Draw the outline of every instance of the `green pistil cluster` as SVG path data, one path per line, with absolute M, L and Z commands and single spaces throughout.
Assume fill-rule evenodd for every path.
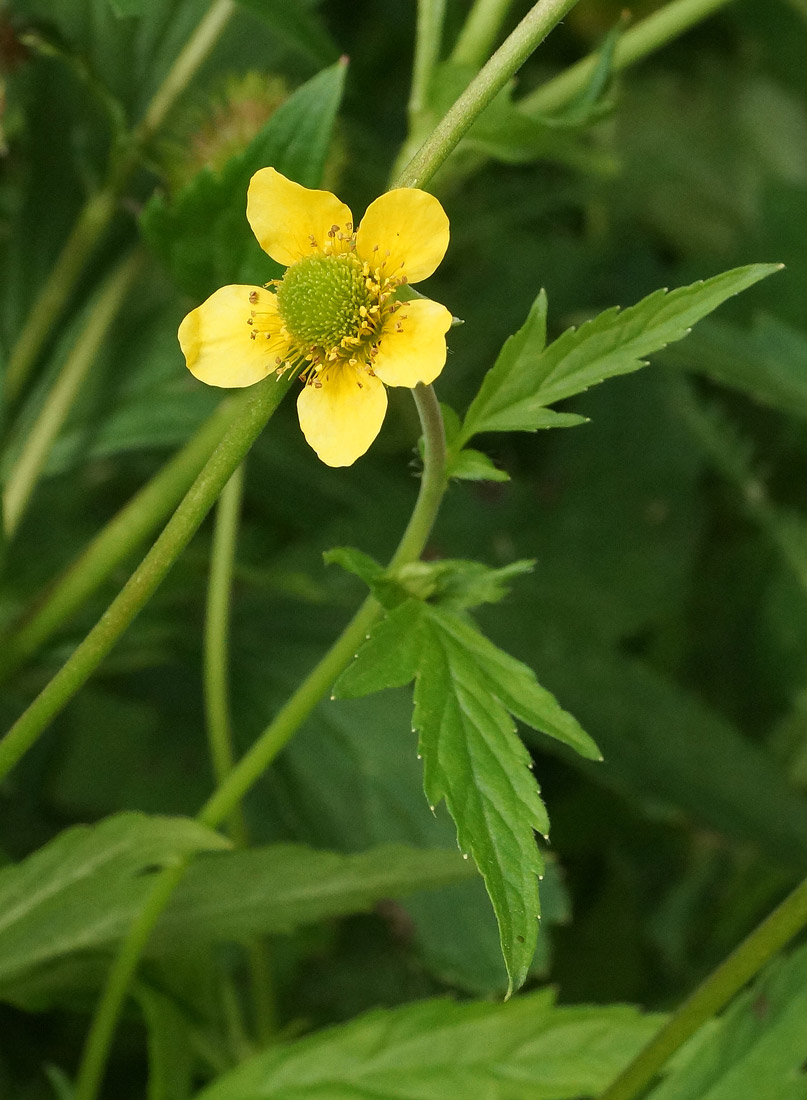
M 289 334 L 303 346 L 328 350 L 338 347 L 346 337 L 352 343 L 364 326 L 363 322 L 372 301 L 361 262 L 352 252 L 336 255 L 317 255 L 304 258 L 288 269 L 277 290 L 278 309 Z

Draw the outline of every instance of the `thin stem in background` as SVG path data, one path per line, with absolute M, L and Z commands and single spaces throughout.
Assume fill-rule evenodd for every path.
M 408 105 L 408 128 L 410 136 L 419 133 L 423 127 L 424 115 L 428 115 L 429 88 L 435 67 L 439 59 L 445 14 L 446 0 L 418 0 L 416 36 L 411 90 Z
M 564 16 L 575 6 L 578 0 L 540 0 L 532 8 L 451 107 L 419 150 L 399 174 L 397 186 L 422 187 L 443 164 L 476 119 L 515 74 L 530 55 Z
M 807 880 L 805 880 L 746 938 L 675 1012 L 651 1041 L 601 1096 L 598 1100 L 636 1100 L 668 1060 L 698 1029 L 726 1006 L 730 1001 L 790 940 L 807 926 Z
M 513 0 L 476 0 L 464 24 L 451 55 L 451 60 L 457 63 L 478 67 L 482 65 L 488 57 L 499 34 L 512 5 Z
M 3 527 L 7 540 L 14 535 L 26 511 L 32 495 L 56 439 L 112 325 L 143 262 L 143 255 L 138 249 L 119 264 L 109 277 L 92 308 L 88 321 L 64 363 L 34 423 L 27 433 L 24 445 L 8 475 L 3 493 Z
M 233 733 L 229 692 L 229 631 L 231 612 L 232 581 L 243 493 L 245 465 L 243 462 L 231 476 L 218 500 L 211 552 L 204 635 L 204 686 L 206 721 L 211 760 L 216 785 L 221 786 L 234 765 Z M 276 1029 L 276 1023 L 271 964 L 265 939 L 256 936 L 245 944 L 249 962 L 256 1033 L 261 1042 L 267 1041 Z M 249 834 L 240 801 L 229 816 L 228 828 L 236 848 L 246 848 L 249 844 Z
M 0 636 L 0 684 L 40 649 L 89 597 L 104 583 L 116 568 L 153 534 L 177 506 L 243 407 L 243 397 L 225 398 L 179 452 L 160 469 L 105 526 L 80 555 L 53 583 L 43 598 L 28 610 L 17 623 Z
M 200 810 L 196 820 L 215 828 L 227 820 L 244 797 L 319 702 L 326 696 L 339 674 L 347 667 L 382 608 L 373 597 L 368 597 L 336 641 L 296 690 L 286 704 Z M 77 1081 L 75 1100 L 96 1100 L 122 1006 L 128 989 L 152 931 L 191 860 L 163 871 L 156 880 L 152 892 L 118 951 L 88 1033 Z M 413 392 L 424 434 L 424 468 L 418 499 L 399 546 L 391 560 L 391 566 L 417 560 L 425 546 L 447 484 L 445 435 L 439 404 L 432 388 L 419 385 Z
M 628 30 L 619 38 L 614 51 L 613 68 L 618 72 L 642 60 L 726 6 L 734 0 L 674 0 Z M 571 102 L 585 90 L 599 62 L 599 54 L 592 53 L 519 100 L 518 105 L 521 110 L 537 115 L 549 114 Z
M 169 111 L 214 47 L 236 7 L 234 0 L 215 0 L 178 56 L 151 101 L 140 124 L 136 127 L 121 159 L 110 165 L 107 181 L 103 188 L 89 198 L 50 273 L 33 304 L 10 354 L 3 384 L 5 401 L 12 403 L 17 401 L 42 350 L 59 320 L 98 241 L 113 219 L 120 197 L 137 162 L 142 147 L 155 135 Z
M 238 415 L 159 537 L 109 608 L 60 670 L 49 682 L 0 742 L 0 780 L 4 777 L 95 670 L 155 591 L 199 527 L 224 486 L 276 409 L 291 384 L 290 378 L 278 379 L 272 376 L 252 388 L 241 398 L 242 406 Z
M 218 502 L 211 550 L 204 633 L 204 698 L 209 749 L 216 785 L 220 785 L 233 768 L 234 758 L 232 724 L 230 714 L 229 686 L 229 627 L 232 579 L 244 482 L 244 464 L 235 470 L 223 490 Z M 239 804 L 234 810 L 228 825 L 231 836 L 237 846 L 246 847 L 249 841 L 242 810 Z

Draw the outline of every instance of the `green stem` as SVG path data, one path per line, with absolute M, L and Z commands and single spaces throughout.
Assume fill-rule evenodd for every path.
M 446 4 L 446 0 L 418 0 L 416 38 L 412 82 L 408 106 L 409 126 L 410 134 L 418 132 L 428 111 L 429 88 L 434 70 L 439 58 Z
M 107 1053 L 114 1033 L 120 1008 L 126 996 L 130 983 L 154 926 L 184 874 L 190 862 L 186 856 L 178 863 L 165 869 L 157 875 L 150 893 L 124 939 L 109 974 L 84 1047 L 73 1100 L 93 1100 L 97 1095 L 106 1064 Z
M 59 319 L 98 241 L 111 222 L 117 208 L 119 198 L 137 162 L 140 148 L 153 137 L 169 111 L 211 51 L 235 9 L 234 0 L 215 0 L 175 61 L 150 103 L 140 124 L 135 128 L 122 159 L 110 166 L 107 182 L 101 190 L 88 199 L 74 227 L 30 311 L 9 357 L 4 383 L 4 395 L 7 402 L 14 403 L 21 393 L 42 349 Z
M 620 71 L 643 59 L 732 2 L 732 0 L 675 0 L 646 18 L 624 33 L 616 44 L 613 61 L 614 71 Z M 567 105 L 585 90 L 598 64 L 599 56 L 595 52 L 573 65 L 519 101 L 519 108 L 533 115 L 547 115 Z
M 331 687 L 340 673 L 353 658 L 380 611 L 380 606 L 373 597 L 368 597 L 332 647 L 298 687 L 270 724 L 201 809 L 197 818 L 203 823 L 215 828 L 225 820 Z M 419 386 L 413 391 L 424 434 L 425 446 L 423 475 L 416 505 L 399 544 L 390 562 L 391 568 L 416 560 L 423 550 L 446 488 L 445 462 L 446 454 L 445 436 L 439 403 L 432 387 Z
M 221 784 L 232 769 L 234 761 L 232 728 L 228 687 L 229 679 L 229 625 L 232 578 L 244 479 L 244 468 L 241 464 L 231 476 L 218 501 L 211 554 L 204 634 L 204 686 L 207 732 L 214 777 L 217 785 Z M 234 810 L 228 826 L 234 842 L 238 847 L 247 847 L 248 837 L 242 810 L 239 804 Z
M 159 537 L 106 612 L 60 670 L 46 686 L 0 742 L 0 775 L 2 779 L 85 682 L 118 640 L 157 588 L 200 525 L 226 483 L 268 421 L 291 384 L 288 378 L 277 381 L 273 375 L 244 394 L 242 409 Z
M 514 75 L 538 45 L 567 13 L 574 7 L 578 0 L 539 0 L 528 13 L 455 102 L 420 149 L 399 175 L 397 185 L 403 187 L 421 187 L 430 179 L 447 158 L 476 119 Z
M 204 640 L 204 675 L 206 719 L 210 752 L 216 786 L 223 783 L 234 764 L 233 739 L 229 694 L 229 628 L 232 581 L 244 482 L 244 466 L 243 462 L 233 474 L 219 497 L 211 553 Z M 275 1011 L 272 993 L 272 971 L 266 943 L 258 936 L 245 944 L 249 960 L 256 1029 L 259 1039 L 265 1043 L 275 1030 Z M 229 817 L 229 831 L 236 847 L 246 848 L 250 842 L 242 806 L 239 801 Z
M 3 525 L 7 540 L 14 535 L 24 515 L 34 489 L 44 468 L 53 445 L 61 430 L 78 392 L 83 384 L 143 262 L 143 255 L 138 249 L 119 264 L 107 281 L 93 307 L 88 321 L 67 358 L 33 425 L 27 432 L 24 445 L 8 476 L 3 494 Z
M 478 67 L 482 65 L 489 55 L 491 50 L 512 5 L 512 0 L 475 0 L 474 6 L 464 24 L 451 55 L 451 60 L 457 63 Z
M 290 739 L 300 725 L 327 693 L 337 677 L 353 657 L 379 613 L 380 605 L 371 597 L 366 600 L 331 648 L 309 674 L 248 752 L 235 766 L 197 815 L 197 820 L 216 828 L 227 820 L 250 788 Z M 75 1100 L 95 1100 L 125 996 L 149 937 L 189 861 L 174 867 L 160 875 L 147 902 L 123 943 L 114 962 L 90 1029 L 79 1072 Z M 424 469 L 417 503 L 390 565 L 401 565 L 420 556 L 430 532 L 446 485 L 445 460 L 445 437 L 439 404 L 431 387 L 418 386 L 413 392 L 425 436 Z
M 704 1024 L 725 1007 L 734 996 L 797 934 L 807 926 L 807 880 L 805 880 L 748 936 L 678 1009 L 654 1038 L 601 1096 L 598 1100 L 635 1100 L 650 1083 L 670 1057 Z
M 99 533 L 76 560 L 52 585 L 44 600 L 28 610 L 17 625 L 0 637 L 0 682 L 4 681 L 38 650 L 103 583 L 119 565 L 137 549 L 169 517 L 242 409 L 243 398 L 227 397 L 188 442 L 121 510 Z

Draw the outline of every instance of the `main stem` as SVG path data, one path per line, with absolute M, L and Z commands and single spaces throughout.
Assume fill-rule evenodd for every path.
M 548 34 L 575 5 L 579 0 L 539 0 L 480 71 L 465 91 L 455 102 L 420 149 L 400 173 L 397 186 L 420 187 L 437 171 L 476 119 L 515 74 L 529 56 Z
M 46 686 L 0 742 L 0 780 L 8 772 L 94 671 L 157 588 L 202 522 L 229 478 L 275 410 L 291 384 L 289 378 L 278 380 L 272 375 L 243 396 L 241 413 L 228 431 L 157 540 L 109 608 L 60 670 Z
M 137 162 L 140 150 L 155 135 L 169 111 L 213 48 L 235 9 L 234 0 L 215 0 L 172 66 L 164 81 L 158 89 L 120 158 L 110 165 L 106 185 L 88 200 L 30 311 L 10 355 L 4 381 L 4 397 L 11 404 L 18 399 L 42 349 L 59 319 L 98 241 L 113 219 L 121 195 Z
M 338 675 L 348 665 L 381 610 L 378 603 L 369 596 L 324 657 L 316 665 L 243 758 L 235 765 L 197 815 L 197 820 L 215 828 L 227 820 L 253 784 L 284 747 L 308 715 L 327 694 Z M 96 1100 L 117 1023 L 126 994 L 151 933 L 191 860 L 163 871 L 155 881 L 151 894 L 117 953 L 88 1035 L 77 1080 L 75 1100 Z M 402 565 L 419 557 L 426 543 L 446 487 L 446 450 L 444 429 L 439 404 L 432 388 L 419 385 L 413 392 L 424 434 L 424 469 L 417 502 L 390 566 Z
M 654 1038 L 601 1096 L 598 1100 L 636 1100 L 671 1056 L 704 1024 L 725 1007 L 736 994 L 797 934 L 807 926 L 807 880 L 805 880 L 749 935 L 677 1010 Z

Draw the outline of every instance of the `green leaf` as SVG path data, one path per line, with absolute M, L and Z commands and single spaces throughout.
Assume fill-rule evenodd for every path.
M 377 901 L 461 881 L 474 873 L 454 850 L 422 850 L 403 845 L 383 845 L 362 853 L 346 855 L 292 844 L 278 844 L 267 847 L 205 856 L 193 864 L 156 928 L 151 949 L 155 951 L 174 950 L 194 941 L 235 941 L 255 933 L 288 933 L 296 928 L 326 919 L 369 910 Z
M 787 958 L 778 960 L 767 969 L 752 989 L 740 996 L 719 1019 L 710 1021 L 678 1055 L 668 1076 L 649 1096 L 650 1100 L 795 1100 L 807 1098 L 807 1077 L 804 1072 L 805 1052 L 805 1021 L 807 1017 L 807 948 L 802 947 Z
M 691 327 L 729 298 L 781 268 L 774 264 L 755 264 L 726 272 L 711 279 L 668 292 L 660 289 L 625 311 L 615 306 L 577 328 L 570 328 L 551 344 L 545 347 L 546 299 L 542 292 L 536 300 L 524 326 L 507 341 L 466 414 L 459 440 L 462 444 L 481 431 L 533 430 L 554 425 L 547 418 L 546 406 L 580 392 L 611 377 L 635 371 L 646 364 L 643 358 L 686 336 Z
M 757 401 L 802 420 L 807 419 L 807 334 L 771 315 L 764 314 L 755 319 L 750 331 L 732 323 L 711 320 L 702 326 L 679 348 L 665 354 L 663 359 L 687 370 L 702 374 L 724 385 L 740 391 Z
M 571 166 L 582 171 L 610 175 L 617 169 L 616 161 L 611 153 L 601 150 L 586 140 L 589 127 L 610 112 L 612 105 L 591 99 L 581 100 L 566 112 L 555 117 L 538 116 L 523 109 L 512 97 L 515 84 L 511 81 L 494 99 L 474 123 L 462 141 L 459 155 L 465 152 L 491 158 L 506 164 L 526 164 L 542 160 Z M 445 61 L 436 70 L 430 87 L 430 106 L 436 122 L 466 88 L 477 72 L 473 66 Z
M 112 10 L 117 16 L 122 18 L 138 16 L 142 14 L 145 4 L 145 0 L 108 0 L 110 6 Z
M 479 562 L 460 559 L 440 559 L 433 561 L 417 561 L 401 567 L 390 574 L 407 594 L 436 605 L 465 609 L 472 608 L 485 603 L 497 603 L 507 596 L 510 590 L 510 581 L 532 571 L 535 561 L 528 559 L 514 562 L 506 566 L 494 569 Z
M 316 187 L 321 179 L 344 83 L 345 65 L 340 62 L 311 79 L 282 104 L 242 154 L 229 160 L 219 174 L 204 169 L 172 199 L 157 194 L 146 206 L 140 222 L 145 236 L 182 288 L 195 297 L 204 297 L 225 283 L 263 283 L 280 269 L 263 252 L 252 234 L 245 215 L 246 192 L 252 174 L 268 164 L 305 186 Z M 204 234 L 204 247 L 200 247 L 200 234 Z
M 227 847 L 225 838 L 190 819 L 148 816 L 128 812 L 107 819 L 94 826 L 76 826 L 62 833 L 19 864 L 0 870 L 0 985 L 33 968 L 53 961 L 69 952 L 109 946 L 123 934 L 150 888 L 154 869 L 170 865 L 183 856 L 201 850 Z
M 490 458 L 480 451 L 470 448 L 465 448 L 454 455 L 450 455 L 447 468 L 447 477 L 455 479 L 463 480 L 504 482 L 510 480 L 510 476 L 507 472 L 496 467 Z
M 511 990 L 523 983 L 535 951 L 539 913 L 538 880 L 544 866 L 533 832 L 547 833 L 549 823 L 537 786 L 529 770 L 530 757 L 516 733 L 510 713 L 591 757 L 599 757 L 598 749 L 577 724 L 537 682 L 529 669 L 493 646 L 473 626 L 450 609 L 409 601 L 396 608 L 377 627 L 333 689 L 338 697 L 355 696 L 416 680 L 414 722 L 424 763 L 424 791 L 432 806 L 444 799 L 456 826 L 460 850 L 471 853 L 485 881 L 496 914 Z
M 359 1096 L 376 1100 L 455 1100 L 472 1097 L 487 1100 L 576 1100 L 597 1095 L 656 1032 L 660 1018 L 644 1016 L 630 1006 L 556 1008 L 550 992 L 541 990 L 505 1004 L 476 1003 L 456 1004 L 446 1000 L 425 1001 L 395 1009 L 375 1011 L 292 1043 L 275 1045 L 226 1074 L 202 1092 L 197 1100 L 288 1100 L 303 1095 L 309 1100 L 343 1100 Z
M 323 559 L 326 564 L 335 564 L 363 580 L 371 589 L 377 580 L 385 575 L 385 570 L 377 561 L 361 551 L 352 547 L 337 547 L 323 553 Z
M 164 993 L 142 982 L 138 982 L 132 990 L 142 1009 L 146 1024 L 149 1066 L 146 1100 L 187 1100 L 192 1094 L 195 1059 L 188 1020 L 176 1002 Z
M 319 19 L 313 12 L 311 3 L 306 3 L 301 0 L 239 0 L 240 4 L 254 12 L 264 20 L 272 30 L 278 33 L 291 45 L 320 65 L 331 65 L 338 57 L 338 50 Z

